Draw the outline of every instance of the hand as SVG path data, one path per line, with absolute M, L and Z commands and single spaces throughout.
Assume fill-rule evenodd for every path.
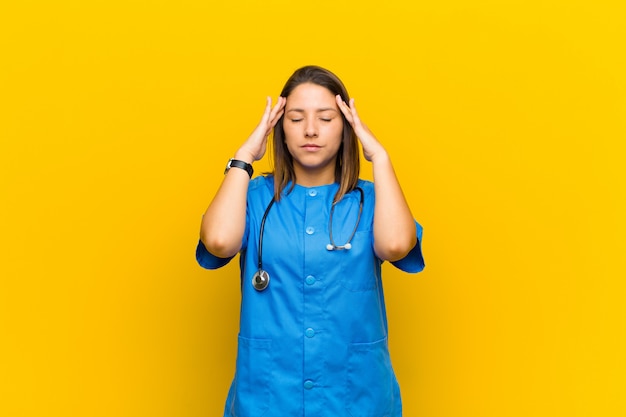
M 260 122 L 245 142 L 236 153 L 235 158 L 240 159 L 249 163 L 259 160 L 264 156 L 267 148 L 267 139 L 272 130 L 284 112 L 284 108 L 286 103 L 286 98 L 280 96 L 277 102 L 272 108 L 271 103 L 271 97 L 267 97 L 267 101 L 264 113 Z
M 378 155 L 387 154 L 384 148 L 365 124 L 361 122 L 354 104 L 354 99 L 350 99 L 349 107 L 343 100 L 339 94 L 335 98 L 340 109 L 354 130 L 362 146 L 365 159 L 370 162 Z

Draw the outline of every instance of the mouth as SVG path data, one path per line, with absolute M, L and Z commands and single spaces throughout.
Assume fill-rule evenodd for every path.
M 304 145 L 303 144 L 302 148 L 308 151 L 315 151 L 321 149 L 321 146 L 312 143 L 308 143 Z

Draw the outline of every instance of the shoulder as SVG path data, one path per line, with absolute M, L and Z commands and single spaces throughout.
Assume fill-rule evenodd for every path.
M 272 197 L 274 192 L 274 183 L 273 176 L 269 175 L 265 176 L 257 176 L 251 180 L 248 186 L 248 200 L 251 200 L 255 202 L 259 201 L 263 202 Z
M 269 189 L 273 194 L 274 185 L 274 181 L 273 176 L 269 175 L 264 175 L 262 176 L 258 176 L 252 179 L 249 184 L 248 189 L 248 193 L 257 193 L 261 192 L 262 193 Z
M 374 183 L 368 180 L 359 179 L 357 185 L 357 187 L 361 188 L 366 196 L 369 196 L 374 194 Z
M 261 187 L 269 187 L 269 186 L 273 187 L 273 176 L 268 175 L 264 175 L 262 176 L 258 176 L 250 180 L 249 185 L 249 190 L 254 190 Z

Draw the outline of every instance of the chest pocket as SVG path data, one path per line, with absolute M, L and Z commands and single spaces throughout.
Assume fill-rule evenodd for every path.
M 371 231 L 357 231 L 354 236 L 351 243 L 353 247 L 349 250 L 344 250 L 337 253 L 341 269 L 340 278 L 339 282 L 342 287 L 352 292 L 369 291 L 377 289 L 378 285 L 378 276 L 379 266 L 373 252 L 370 239 Z

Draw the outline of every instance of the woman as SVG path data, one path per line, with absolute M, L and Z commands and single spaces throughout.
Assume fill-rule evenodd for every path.
M 390 361 L 387 342 L 387 324 L 381 278 L 381 263 L 387 260 L 406 272 L 420 272 L 424 266 L 420 243 L 422 228 L 413 218 L 396 177 L 388 153 L 361 120 L 342 82 L 331 71 L 315 66 L 307 66 L 299 69 L 290 77 L 273 108 L 269 97 L 260 123 L 228 163 L 223 182 L 203 217 L 196 257 L 201 266 L 211 269 L 222 267 L 240 252 L 242 297 L 236 373 L 226 401 L 225 416 L 401 416 L 400 392 Z M 274 169 L 271 175 L 253 177 L 252 163 L 263 158 L 272 128 Z M 359 179 L 359 140 L 365 157 L 373 166 L 374 183 Z

